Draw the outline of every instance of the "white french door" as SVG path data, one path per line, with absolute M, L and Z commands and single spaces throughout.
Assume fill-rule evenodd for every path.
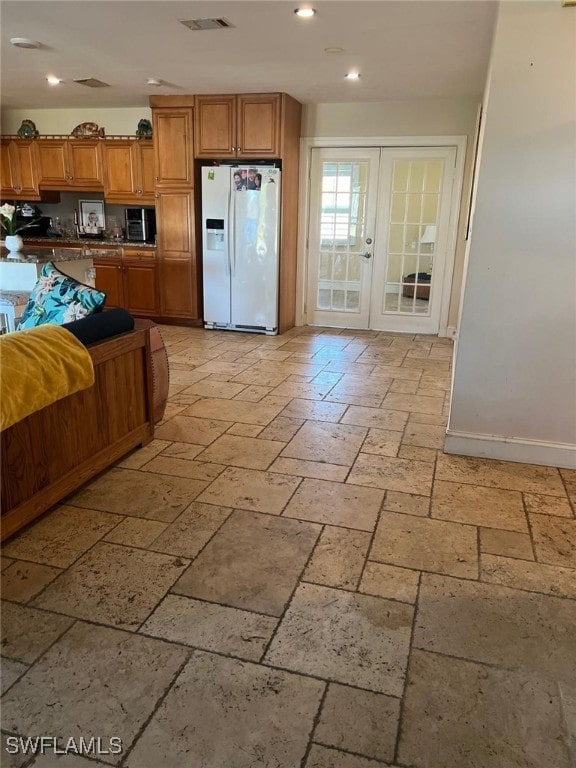
M 308 241 L 307 316 L 309 324 L 417 333 L 438 333 L 443 299 L 448 302 L 449 296 L 443 296 L 442 283 L 448 255 L 450 217 L 455 203 L 452 199 L 456 149 L 452 147 L 420 148 L 312 148 L 310 210 Z

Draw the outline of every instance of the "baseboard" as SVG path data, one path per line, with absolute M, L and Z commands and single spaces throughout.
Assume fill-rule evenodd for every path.
M 453 340 L 456 340 L 458 331 L 457 330 L 456 326 L 447 326 L 445 336 Z
M 444 452 L 451 454 L 456 454 L 524 463 L 552 466 L 572 469 L 576 468 L 576 444 L 556 443 L 518 438 L 509 438 L 493 435 L 474 434 L 448 430 L 446 436 L 444 446 Z

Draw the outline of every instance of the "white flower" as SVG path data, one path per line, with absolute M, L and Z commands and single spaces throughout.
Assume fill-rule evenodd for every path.
M 12 221 L 13 216 L 16 209 L 15 206 L 11 205 L 8 203 L 4 203 L 0 208 L 0 214 L 4 217 L 10 221 Z
M 49 294 L 52 292 L 57 279 L 57 276 L 53 274 L 46 276 L 40 276 L 37 283 L 36 290 L 38 297 Z
M 68 306 L 64 313 L 63 318 L 65 323 L 74 321 L 80 319 L 88 315 L 87 309 L 79 302 L 71 302 Z

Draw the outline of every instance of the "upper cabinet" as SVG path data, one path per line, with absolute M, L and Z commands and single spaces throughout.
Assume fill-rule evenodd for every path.
M 44 188 L 61 190 L 69 187 L 86 190 L 96 189 L 101 191 L 103 183 L 103 175 L 101 155 L 101 141 L 97 139 L 84 139 L 74 140 L 64 139 L 46 140 L 42 139 L 36 142 L 37 148 L 39 175 L 39 185 Z
M 284 100 L 288 98 L 285 94 L 276 93 L 217 96 L 208 95 L 195 97 L 195 156 L 199 158 L 277 158 L 282 156 L 282 129 Z
M 193 108 L 185 106 L 177 107 L 166 106 L 159 108 L 153 108 L 153 139 L 155 150 L 155 190 L 186 188 L 194 187 L 193 160 Z
M 104 176 L 104 194 L 107 201 L 119 203 L 127 203 L 154 204 L 154 148 L 151 140 L 105 140 L 102 144 L 102 149 Z
M 3 139 L 0 144 L 1 180 L 1 193 L 2 198 L 31 200 L 40 199 L 38 179 L 36 153 L 35 148 L 36 144 L 34 140 L 16 140 Z

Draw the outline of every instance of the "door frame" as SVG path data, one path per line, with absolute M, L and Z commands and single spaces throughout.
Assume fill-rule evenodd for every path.
M 310 215 L 311 149 L 316 148 L 411 148 L 453 147 L 456 151 L 451 208 L 447 236 L 446 262 L 443 275 L 439 284 L 441 288 L 441 307 L 438 336 L 449 336 L 448 317 L 456 251 L 458 228 L 461 208 L 467 141 L 467 135 L 446 135 L 442 136 L 344 137 L 305 137 L 300 139 L 300 168 L 299 191 L 297 277 L 296 316 L 296 325 L 307 325 L 306 307 L 308 260 L 308 246 Z

